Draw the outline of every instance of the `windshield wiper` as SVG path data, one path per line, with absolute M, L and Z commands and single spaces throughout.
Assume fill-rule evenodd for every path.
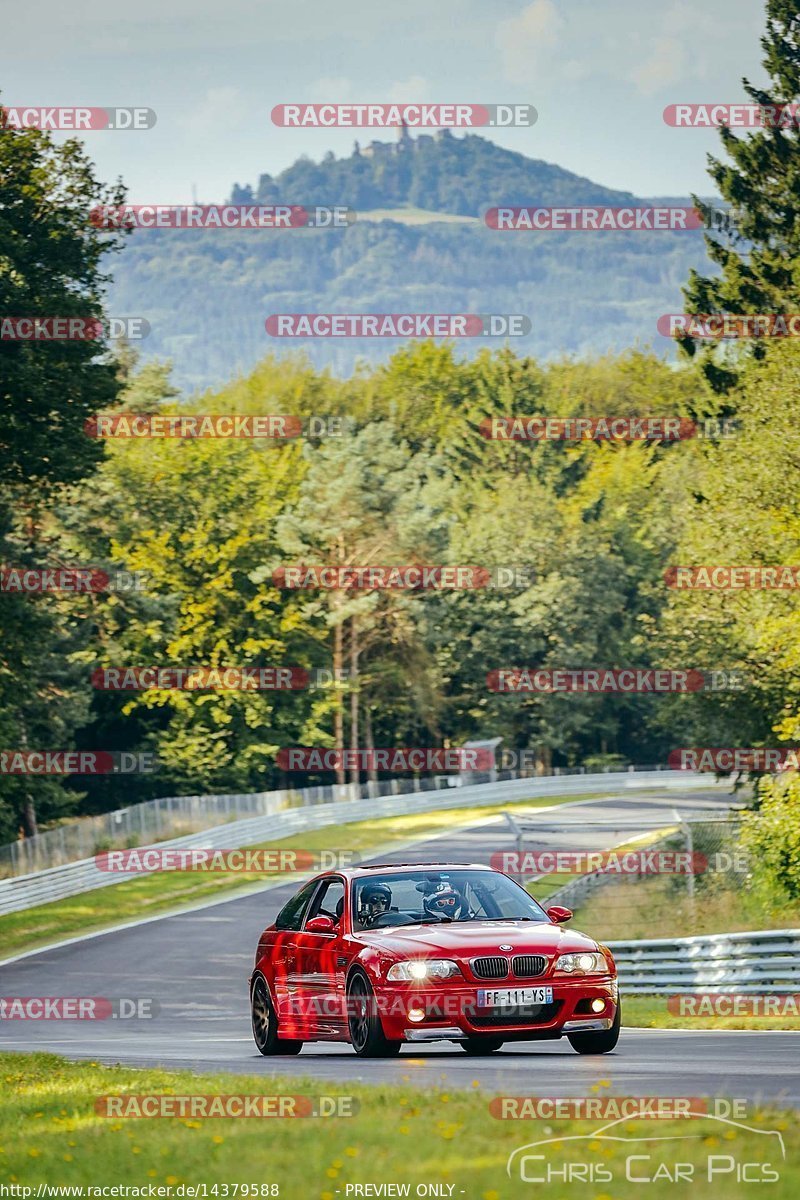
M 404 927 L 408 925 L 434 924 L 439 923 L 453 923 L 453 918 L 442 915 L 437 917 L 428 917 L 417 919 L 413 919 L 406 922 Z
M 534 921 L 536 918 L 529 916 L 523 916 L 521 917 L 490 917 L 476 918 L 484 921 L 491 922 L 506 921 L 504 922 L 515 921 Z

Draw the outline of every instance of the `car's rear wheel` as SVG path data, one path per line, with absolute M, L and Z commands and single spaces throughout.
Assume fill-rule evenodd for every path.
M 621 1022 L 621 1009 L 618 1002 L 613 1024 L 608 1030 L 592 1031 L 581 1033 L 567 1034 L 568 1039 L 573 1049 L 580 1054 L 594 1055 L 608 1053 L 616 1047 L 619 1038 Z
M 402 1042 L 389 1040 L 385 1036 L 377 1009 L 375 994 L 366 976 L 357 971 L 349 981 L 347 994 L 348 1024 L 351 1043 L 356 1053 L 364 1057 L 389 1057 L 399 1053 Z
M 468 1054 L 475 1056 L 487 1055 L 500 1049 L 504 1044 L 502 1038 L 498 1038 L 480 1037 L 482 1038 L 469 1038 L 459 1042 L 460 1047 Z
M 266 982 L 262 976 L 257 976 L 253 984 L 251 995 L 251 1017 L 254 1040 L 259 1051 L 263 1056 L 282 1055 L 293 1055 L 299 1053 L 303 1045 L 302 1040 L 284 1039 L 278 1037 L 278 1022 Z

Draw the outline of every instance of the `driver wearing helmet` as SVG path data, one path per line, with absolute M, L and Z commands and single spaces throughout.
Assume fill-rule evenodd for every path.
M 444 917 L 454 921 L 467 918 L 470 914 L 461 892 L 450 884 L 442 881 L 436 889 L 423 898 L 423 907 L 427 915 Z
M 363 924 L 367 926 L 373 925 L 384 913 L 389 911 L 391 905 L 392 893 L 388 885 L 384 883 L 369 883 L 362 891 L 360 899 L 361 905 L 359 917 Z

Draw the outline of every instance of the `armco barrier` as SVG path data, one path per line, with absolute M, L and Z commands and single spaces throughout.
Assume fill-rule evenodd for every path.
M 685 938 L 609 942 L 617 963 L 621 993 L 626 994 L 670 995 L 684 993 L 800 994 L 800 930 L 780 930 L 697 936 Z
M 480 806 L 552 796 L 588 795 L 624 789 L 678 789 L 721 786 L 713 776 L 684 772 L 644 771 L 527 778 L 512 778 L 424 793 L 410 792 L 381 799 L 362 796 L 362 785 L 344 785 L 336 791 L 350 794 L 352 798 L 300 807 L 237 821 L 158 843 L 161 848 L 177 847 L 236 848 L 336 824 L 453 808 Z M 0 880 L 0 914 L 13 912 L 123 882 L 131 876 L 100 871 L 93 858 L 89 858 L 10 879 Z

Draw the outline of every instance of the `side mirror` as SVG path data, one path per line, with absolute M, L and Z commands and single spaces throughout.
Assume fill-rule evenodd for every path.
M 568 921 L 572 918 L 573 914 L 572 910 L 559 906 L 552 906 L 546 910 L 547 915 L 553 923 L 564 923 Z
M 320 915 L 310 919 L 305 925 L 304 932 L 317 933 L 331 933 L 335 932 L 336 926 L 334 921 L 328 916 L 324 915 Z

